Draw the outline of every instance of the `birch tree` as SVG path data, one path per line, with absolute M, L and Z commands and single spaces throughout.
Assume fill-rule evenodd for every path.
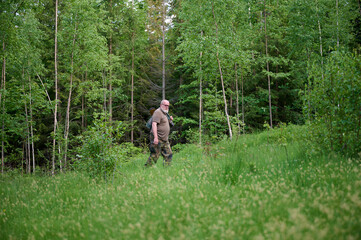
M 66 104 L 64 128 L 64 144 L 62 156 L 65 168 L 67 166 L 69 137 L 70 131 L 70 118 L 72 113 L 71 108 L 72 104 L 77 96 L 73 96 L 73 89 L 79 85 L 79 80 L 81 75 L 87 74 L 88 70 L 97 71 L 101 67 L 105 68 L 106 54 L 106 49 L 105 38 L 100 35 L 99 30 L 102 26 L 103 22 L 101 15 L 104 12 L 96 6 L 96 2 L 92 0 L 82 1 L 75 0 L 63 5 L 63 13 L 61 17 L 61 25 L 62 29 L 59 34 L 62 40 L 61 46 L 61 56 L 60 67 L 62 74 L 65 78 L 61 81 L 68 93 L 66 100 L 67 104 Z M 96 21 L 97 25 L 92 24 Z
M 267 14 L 266 4 L 265 0 L 264 1 L 264 22 L 265 40 L 265 46 L 266 60 L 267 70 L 268 88 L 268 93 L 269 109 L 270 127 L 273 128 L 272 113 L 272 108 L 271 91 L 271 84 L 270 73 L 269 75 L 270 70 L 268 57 L 268 44 L 267 25 Z
M 225 89 L 224 85 L 222 69 L 221 64 L 219 57 L 218 42 L 218 24 L 216 18 L 216 16 L 214 10 L 214 3 L 212 0 L 212 11 L 215 25 L 216 29 L 216 49 L 217 47 L 216 54 L 217 60 L 220 74 L 222 89 L 224 104 L 224 110 L 226 115 L 228 127 L 229 129 L 229 136 L 232 141 L 232 130 L 229 115 L 228 116 L 227 102 L 225 94 Z
M 55 70 L 54 68 L 55 78 L 55 94 L 54 113 L 54 123 L 53 138 L 53 142 L 52 161 L 52 174 L 54 177 L 55 171 L 55 157 L 56 145 L 57 125 L 57 118 L 58 102 L 57 104 L 58 98 L 58 80 L 57 63 L 58 42 L 57 37 L 58 39 L 58 0 L 56 0 L 55 3 L 55 28 L 54 47 L 54 64 Z

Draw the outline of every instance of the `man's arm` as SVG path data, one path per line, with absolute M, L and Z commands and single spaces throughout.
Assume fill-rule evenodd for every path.
M 157 131 L 157 123 L 153 121 L 152 124 L 152 129 L 154 137 L 154 144 L 158 145 L 157 144 L 159 143 Z

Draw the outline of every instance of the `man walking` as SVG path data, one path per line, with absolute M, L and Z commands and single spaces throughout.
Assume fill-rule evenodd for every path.
M 173 117 L 168 115 L 169 107 L 169 100 L 162 100 L 159 108 L 154 111 L 152 118 L 152 125 L 150 137 L 150 147 L 149 145 L 150 152 L 150 156 L 145 164 L 146 167 L 152 166 L 154 162 L 156 164 L 161 152 L 164 159 L 163 164 L 166 166 L 170 166 L 172 159 L 172 153 L 168 138 L 170 132 L 170 128 L 173 124 Z

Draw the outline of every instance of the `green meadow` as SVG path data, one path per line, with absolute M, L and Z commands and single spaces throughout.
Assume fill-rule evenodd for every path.
M 235 137 L 232 141 L 225 139 L 215 144 L 208 144 L 201 147 L 194 145 L 184 145 L 174 154 L 172 166 L 165 169 L 162 165 L 162 158 L 153 168 L 143 169 L 147 155 L 140 155 L 131 161 L 121 165 L 116 173 L 105 180 L 91 179 L 82 173 L 70 172 L 53 176 L 22 176 L 9 172 L 0 178 L 0 239 L 361 239 L 361 165 L 359 159 L 349 159 L 330 152 L 321 153 L 303 137 L 304 127 L 291 127 Z

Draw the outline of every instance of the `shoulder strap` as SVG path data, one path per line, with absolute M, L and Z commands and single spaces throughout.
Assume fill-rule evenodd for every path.
M 171 121 L 170 116 L 167 112 L 166 115 L 169 121 Z
M 167 116 L 170 127 L 173 127 L 174 125 L 173 121 L 171 120 L 169 115 L 167 112 L 166 115 Z

